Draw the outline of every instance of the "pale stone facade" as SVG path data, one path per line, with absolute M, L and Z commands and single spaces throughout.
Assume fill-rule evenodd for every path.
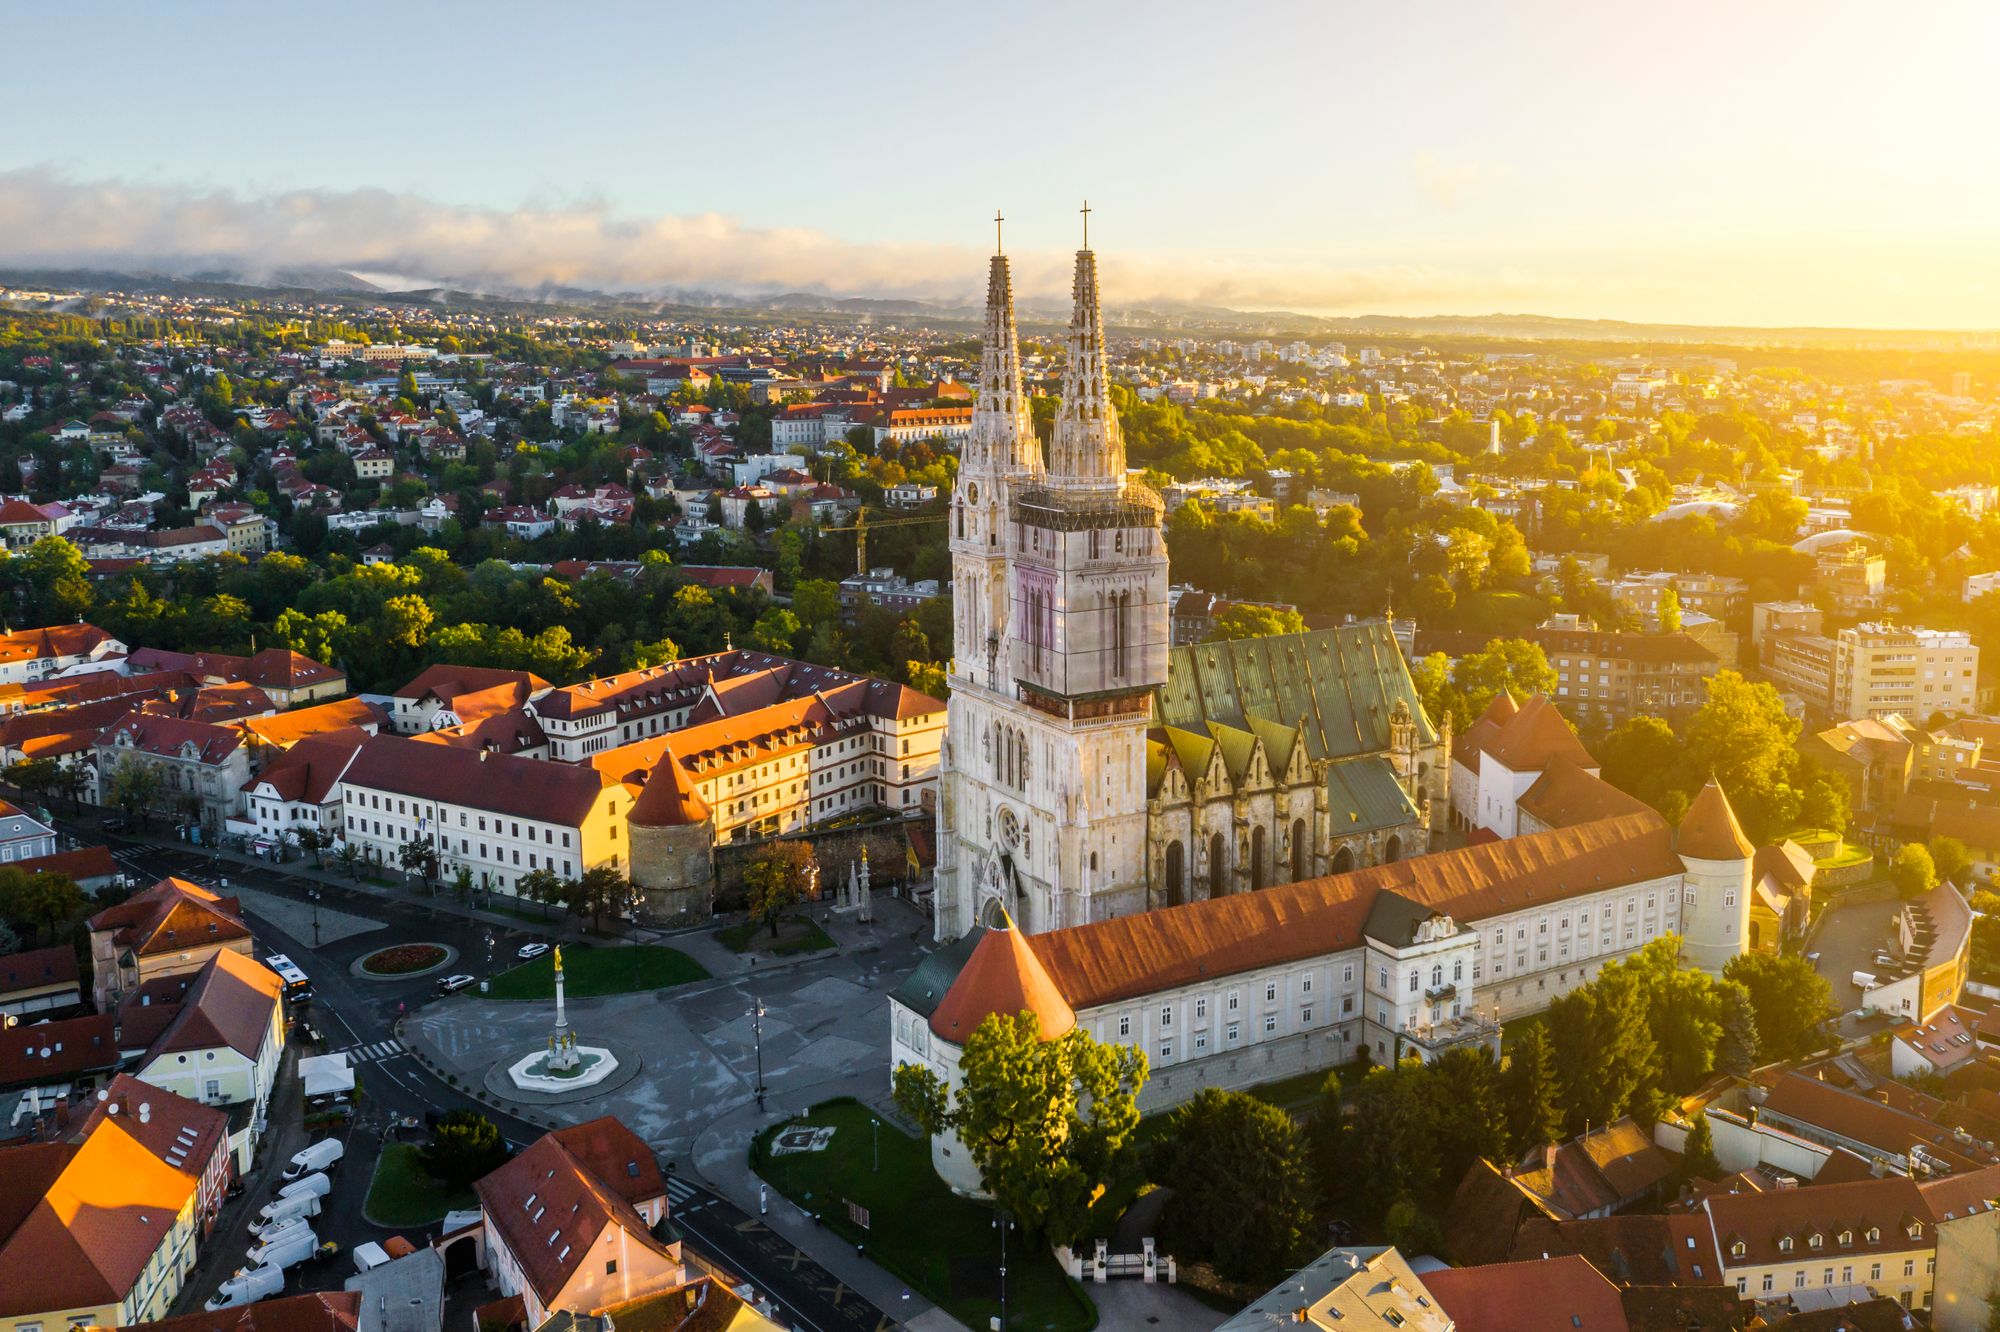
M 947 940 L 1005 914 L 1035 933 L 1387 861 L 1428 850 L 1431 822 L 1449 807 L 1449 740 L 1426 721 L 1393 636 L 1380 624 L 1242 643 L 1199 644 L 1170 651 L 1171 604 L 1159 497 L 1127 476 L 1120 426 L 1109 396 L 1094 253 L 1078 256 L 1062 401 L 1045 465 L 1023 395 L 1009 271 L 1004 255 L 992 259 L 979 390 L 952 502 L 954 649 L 940 813 L 936 937 Z

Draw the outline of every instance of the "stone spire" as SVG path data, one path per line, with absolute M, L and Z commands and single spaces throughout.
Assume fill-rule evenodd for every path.
M 1062 388 L 1062 401 L 1055 423 L 1049 464 L 1050 484 L 1067 489 L 1115 491 L 1123 487 L 1126 459 L 1119 423 L 1110 399 L 1095 253 L 1086 247 L 1077 252 L 1073 291 L 1074 308 L 1067 339 L 1067 359 Z
M 1009 263 L 1004 253 L 996 253 L 991 260 L 979 383 L 966 462 L 968 466 L 1038 473 L 1042 470 L 1042 457 L 1023 391 L 1020 359 Z

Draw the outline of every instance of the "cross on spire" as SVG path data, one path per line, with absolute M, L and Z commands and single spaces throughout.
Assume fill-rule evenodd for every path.
M 1089 250 L 1088 231 L 1088 220 L 1091 209 L 1086 198 L 1081 209 L 1083 232 L 1083 249 Z
M 1001 237 L 1002 225 L 1004 218 L 1000 210 L 996 209 L 996 214 L 994 220 L 996 227 L 996 253 L 1004 253 Z

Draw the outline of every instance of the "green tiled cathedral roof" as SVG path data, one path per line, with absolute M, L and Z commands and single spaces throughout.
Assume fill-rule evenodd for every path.
M 1435 732 L 1424 713 L 1401 652 L 1386 622 L 1377 621 L 1312 632 L 1190 645 L 1170 649 L 1167 684 L 1154 695 L 1157 723 L 1199 732 L 1210 720 L 1243 730 L 1253 718 L 1284 725 L 1299 719 L 1310 756 L 1315 759 L 1337 759 L 1378 752 L 1388 748 L 1390 715 L 1399 699 L 1409 705 L 1420 745 L 1435 740 Z

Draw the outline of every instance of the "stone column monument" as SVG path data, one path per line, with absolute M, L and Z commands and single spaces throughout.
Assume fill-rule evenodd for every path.
M 550 1037 L 547 1068 L 550 1073 L 562 1074 L 575 1069 L 579 1061 L 575 1036 L 566 1020 L 564 971 L 561 945 L 554 949 L 554 966 L 556 1021 Z

